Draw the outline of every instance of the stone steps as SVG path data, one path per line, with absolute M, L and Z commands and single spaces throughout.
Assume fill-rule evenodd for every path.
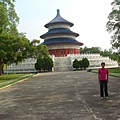
M 117 62 L 110 59 L 108 58 L 110 57 L 103 57 L 99 55 L 101 54 L 87 54 L 73 55 L 73 54 L 66 57 L 54 57 L 54 71 L 69 71 L 73 70 L 72 64 L 75 59 L 80 60 L 82 60 L 83 57 L 85 57 L 89 60 L 90 64 L 89 68 L 87 69 L 96 69 L 102 67 L 100 66 L 101 62 L 105 62 L 106 63 L 106 67 L 109 68 L 111 68 L 118 67 L 118 63 Z

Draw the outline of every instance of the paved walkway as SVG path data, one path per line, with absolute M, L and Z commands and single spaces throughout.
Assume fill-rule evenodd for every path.
M 97 75 L 98 74 L 84 71 L 75 71 L 73 72 L 67 72 L 61 73 L 63 72 L 53 73 L 43 73 L 26 80 L 13 85 L 0 91 L 0 120 L 120 120 L 120 78 L 114 77 L 110 77 L 109 88 L 110 97 L 107 99 L 101 100 L 99 96 L 99 85 L 97 79 Z

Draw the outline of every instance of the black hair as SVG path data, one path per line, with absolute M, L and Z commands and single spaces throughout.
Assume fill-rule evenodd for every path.
M 101 65 L 104 64 L 105 66 L 105 62 L 102 62 Z

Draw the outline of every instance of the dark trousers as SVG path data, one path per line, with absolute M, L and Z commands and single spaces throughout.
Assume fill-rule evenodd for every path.
M 108 93 L 107 82 L 106 80 L 100 80 L 100 96 L 103 97 L 108 97 Z

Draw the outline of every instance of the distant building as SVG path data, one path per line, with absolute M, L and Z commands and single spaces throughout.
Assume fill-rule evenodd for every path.
M 71 28 L 74 24 L 66 20 L 62 17 L 61 18 L 60 12 L 61 11 L 57 10 L 57 14 L 55 18 L 45 25 L 46 28 L 48 28 L 48 32 L 40 36 L 40 38 L 44 39 L 44 42 L 41 44 L 45 44 L 48 48 L 49 53 L 50 55 L 54 55 L 56 57 L 60 57 L 67 56 L 69 54 L 80 54 L 80 46 L 84 45 L 83 44 L 83 43 L 77 41 L 75 38 L 79 36 L 79 34 L 74 32 L 70 30 L 70 26 Z

